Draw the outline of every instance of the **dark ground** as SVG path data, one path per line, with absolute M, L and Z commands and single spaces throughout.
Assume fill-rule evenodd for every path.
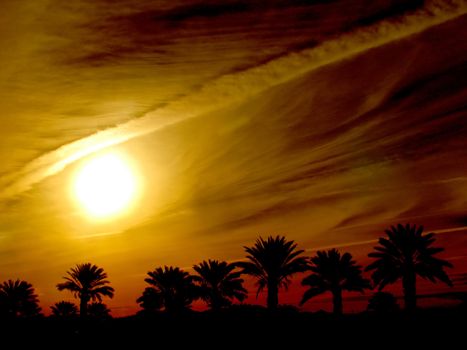
M 13 348 L 29 348 L 33 347 L 60 348 L 104 349 L 115 348 L 141 349 L 158 348 L 211 348 L 215 349 L 234 348 L 316 348 L 356 347 L 383 348 L 388 347 L 421 349 L 425 348 L 464 349 L 467 337 L 467 308 L 425 309 L 411 315 L 402 313 L 380 315 L 368 313 L 346 315 L 339 317 L 324 313 L 297 312 L 287 309 L 272 313 L 260 308 L 239 308 L 218 313 L 206 312 L 172 316 L 160 314 L 151 317 L 135 316 L 104 321 L 93 321 L 83 325 L 79 320 L 71 321 L 56 320 L 48 318 L 37 320 L 22 320 L 4 323 L 2 340 L 3 344 L 17 344 Z

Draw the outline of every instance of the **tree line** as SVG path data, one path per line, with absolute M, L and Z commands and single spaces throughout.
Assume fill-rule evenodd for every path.
M 405 310 L 412 311 L 416 309 L 416 278 L 419 276 L 432 282 L 440 281 L 452 287 L 451 281 L 445 270 L 453 265 L 435 256 L 445 249 L 432 246 L 435 241 L 434 233 L 423 234 L 423 226 L 399 224 L 385 230 L 386 236 L 379 238 L 378 244 L 368 256 L 374 260 L 364 269 L 355 261 L 349 252 L 341 253 L 337 249 L 321 250 L 311 257 L 306 257 L 293 240 L 288 240 L 283 236 L 258 238 L 252 247 L 244 247 L 247 259 L 237 262 L 228 262 L 209 259 L 193 266 L 194 275 L 174 266 L 158 267 L 148 273 L 145 281 L 148 285 L 136 301 L 142 309 L 142 313 L 147 314 L 163 311 L 174 314 L 188 311 L 195 300 L 202 299 L 212 311 L 227 308 L 236 301 L 243 302 L 249 293 L 243 286 L 242 274 L 250 276 L 256 281 L 256 298 L 262 290 L 267 290 L 267 308 L 273 310 L 279 307 L 279 290 L 289 286 L 294 275 L 298 273 L 308 273 L 301 282 L 306 288 L 299 305 L 302 305 L 315 296 L 328 292 L 332 294 L 333 312 L 341 315 L 343 311 L 343 291 L 353 291 L 362 293 L 373 288 L 378 291 L 369 299 L 368 309 L 392 311 L 398 308 L 394 295 L 381 291 L 388 285 L 401 280 Z M 62 282 L 56 285 L 59 291 L 70 291 L 79 302 L 79 308 L 71 302 L 61 301 L 51 307 L 53 317 L 110 318 L 110 311 L 103 302 L 104 297 L 112 298 L 115 292 L 104 269 L 90 263 L 82 263 L 70 269 Z M 41 312 L 38 298 L 31 283 L 19 280 L 9 280 L 0 284 L 0 316 L 7 318 L 26 318 L 39 316 Z M 363 271 L 371 271 L 371 280 L 363 277 Z

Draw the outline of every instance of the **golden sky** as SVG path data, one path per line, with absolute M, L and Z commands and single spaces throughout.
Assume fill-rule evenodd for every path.
M 335 245 L 352 251 L 362 260 L 374 241 L 390 223 L 412 222 L 443 233 L 439 238 L 447 249 L 446 257 L 454 260 L 456 276 L 466 273 L 467 123 L 467 5 L 465 1 L 385 1 L 346 0 L 325 2 L 287 1 L 153 1 L 57 0 L 3 1 L 0 19 L 0 103 L 2 107 L 0 137 L 0 280 L 22 277 L 36 286 L 44 311 L 53 302 L 72 297 L 54 288 L 69 267 L 88 260 L 105 268 L 117 294 L 109 304 L 116 315 L 134 312 L 146 272 L 164 263 L 188 268 L 206 258 L 233 260 L 244 257 L 242 246 L 251 244 L 258 235 L 285 234 L 308 250 Z M 94 157 L 111 152 L 124 158 L 137 178 L 138 194 L 127 211 L 104 221 L 90 217 L 77 203 L 72 190 L 77 173 Z

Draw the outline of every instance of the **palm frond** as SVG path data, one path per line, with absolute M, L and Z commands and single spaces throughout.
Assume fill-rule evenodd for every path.
M 415 265 L 415 273 L 422 277 L 434 282 L 438 280 L 451 286 L 451 282 L 444 269 L 452 267 L 452 264 L 447 261 L 433 256 L 444 251 L 444 249 L 439 247 L 430 247 L 435 241 L 435 237 L 434 233 L 430 233 L 423 235 L 423 226 L 398 224 L 386 230 L 387 238 L 380 238 L 378 242 L 381 245 L 375 247 L 375 252 L 368 254 L 369 258 L 377 259 L 366 267 L 365 271 L 373 271 L 372 278 L 375 285 L 382 289 L 387 285 L 395 282 L 403 277 Z
M 312 273 L 302 280 L 302 285 L 311 287 L 307 290 L 312 292 L 304 294 L 308 295 L 302 299 L 305 303 L 309 298 L 313 297 L 318 290 L 322 293 L 326 291 L 335 292 L 339 292 L 343 290 L 352 291 L 357 291 L 361 292 L 370 287 L 369 281 L 363 278 L 361 266 L 357 265 L 350 253 L 345 253 L 341 255 L 337 249 L 333 249 L 325 251 L 317 251 L 316 255 L 310 258 L 311 265 L 309 269 Z

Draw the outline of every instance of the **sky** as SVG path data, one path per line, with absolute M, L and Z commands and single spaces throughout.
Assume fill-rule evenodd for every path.
M 257 237 L 280 234 L 296 241 L 306 254 L 332 247 L 351 252 L 362 265 L 368 264 L 367 254 L 386 228 L 399 222 L 420 224 L 437 233 L 438 243 L 447 249 L 441 255 L 456 266 L 449 272 L 455 283 L 453 290 L 421 282 L 421 295 L 467 290 L 467 137 L 467 2 L 459 0 L 376 0 L 313 0 L 141 1 L 77 0 L 65 2 L 56 0 L 2 0 L 0 19 L 0 96 L 1 114 L 0 143 L 0 280 L 22 278 L 34 284 L 45 312 L 58 300 L 72 300 L 72 296 L 55 288 L 70 267 L 87 260 L 105 268 L 116 291 L 115 299 L 107 301 L 114 315 L 127 315 L 137 311 L 136 299 L 145 287 L 145 274 L 159 265 L 176 265 L 187 269 L 207 258 L 234 261 L 244 258 L 243 246 L 253 244 Z M 90 217 L 77 202 L 72 189 L 80 170 L 93 159 L 107 153 L 117 154 L 130 166 L 138 184 L 137 195 L 124 213 L 103 220 Z M 297 305 L 302 290 L 296 282 L 287 293 L 281 293 L 281 302 Z M 314 310 L 330 306 L 326 295 L 308 303 L 305 309 Z M 345 310 L 358 310 L 358 295 L 351 294 Z M 263 295 L 256 301 L 252 281 L 247 281 L 251 294 L 248 302 L 264 302 Z

